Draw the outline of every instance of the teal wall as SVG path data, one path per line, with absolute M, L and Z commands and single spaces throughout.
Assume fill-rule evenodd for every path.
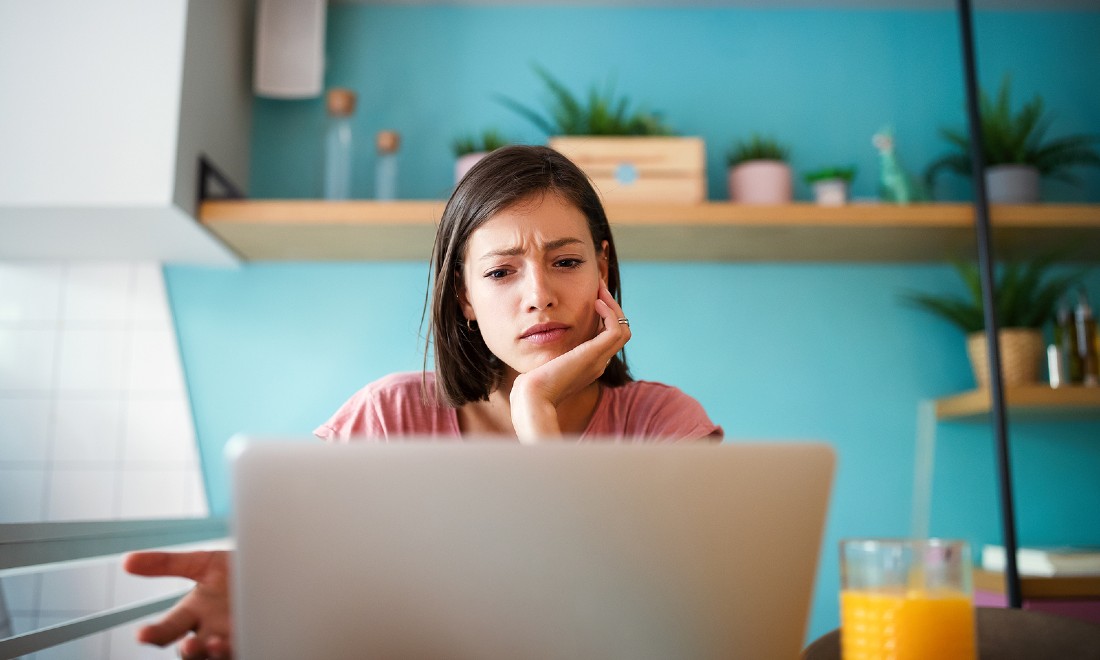
M 869 136 L 886 122 L 896 125 L 901 156 L 915 171 L 943 150 L 936 127 L 963 123 L 955 20 L 946 12 L 871 12 L 614 9 L 401 8 L 337 4 L 329 7 L 329 83 L 360 90 L 358 196 L 371 194 L 373 132 L 386 127 L 402 131 L 400 197 L 443 198 L 451 186 L 450 140 L 458 133 L 493 125 L 528 143 L 545 138 L 492 99 L 494 92 L 537 103 L 545 97 L 528 64 L 537 60 L 578 90 L 616 75 L 617 88 L 665 115 L 681 132 L 706 137 L 712 199 L 725 197 L 722 155 L 731 142 L 755 131 L 770 132 L 793 144 L 796 170 L 840 161 L 859 164 L 855 195 L 873 195 L 875 159 Z M 837 624 L 836 540 L 846 536 L 905 535 L 909 525 L 917 402 L 973 387 L 959 331 L 897 302 L 902 290 L 959 290 L 952 270 L 938 264 L 665 264 L 624 263 L 625 305 L 635 333 L 627 352 L 637 377 L 674 383 L 700 400 L 730 438 L 823 439 L 835 445 L 840 459 L 809 635 L 815 636 Z M 306 435 L 364 383 L 395 370 L 418 370 L 422 363 L 420 320 L 428 271 L 425 263 L 354 264 L 249 264 L 236 269 L 168 267 L 166 272 L 213 509 L 222 514 L 229 508 L 222 444 L 235 433 Z M 977 16 L 982 78 L 994 86 L 1011 71 L 1020 97 L 1040 91 L 1057 114 L 1053 132 L 1100 132 L 1100 92 L 1093 73 L 1100 62 L 1100 13 L 1002 13 Z M 1015 423 L 1011 428 L 1021 539 L 1029 543 L 1100 543 L 1100 423 Z M 983 424 L 939 424 L 931 533 L 983 543 L 999 540 L 992 434 Z M 251 194 L 258 197 L 313 197 L 323 111 L 321 101 L 255 101 Z M 1048 186 L 1047 199 L 1100 202 L 1100 172 L 1084 172 L 1084 187 Z M 963 198 L 965 182 L 944 180 L 941 196 Z M 1100 273 L 1089 280 L 1090 290 L 1100 293 Z
M 638 106 L 659 111 L 681 134 L 702 136 L 707 142 L 710 198 L 726 199 L 725 154 L 732 144 L 757 132 L 772 134 L 792 146 L 792 164 L 799 173 L 824 165 L 852 163 L 860 167 L 854 193 L 863 197 L 875 195 L 877 162 L 870 136 L 884 125 L 895 125 L 900 159 L 916 173 L 945 150 L 938 128 L 965 126 L 958 29 L 953 13 L 941 11 L 798 11 L 717 9 L 405 8 L 338 4 L 329 8 L 327 86 L 350 86 L 361 95 L 357 115 L 357 197 L 373 195 L 374 135 L 379 129 L 397 129 L 405 139 L 400 154 L 399 197 L 446 198 L 453 180 L 450 144 L 455 136 L 493 126 L 520 142 L 542 143 L 547 136 L 494 99 L 500 93 L 540 108 L 550 98 L 530 66 L 539 62 L 578 94 L 611 81 Z M 980 13 L 975 18 L 982 85 L 995 90 L 1005 74 L 1011 74 L 1017 102 L 1041 93 L 1052 113 L 1051 135 L 1100 131 L 1100 91 L 1093 73 L 1100 64 L 1100 13 Z M 258 99 L 255 105 L 251 192 L 257 197 L 311 197 L 319 192 L 320 146 L 325 117 L 322 99 L 290 102 Z M 1082 171 L 1088 185 L 1078 189 L 1051 181 L 1046 190 L 1048 199 L 1100 201 L 1100 170 Z M 936 192 L 943 198 L 961 198 L 969 186 L 945 177 Z M 798 194 L 809 196 L 800 179 Z

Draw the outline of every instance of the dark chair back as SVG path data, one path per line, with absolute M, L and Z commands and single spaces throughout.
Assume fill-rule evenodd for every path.
M 980 660 L 1100 660 L 1100 626 L 1084 621 L 1031 610 L 980 607 L 976 609 L 977 639 Z M 841 660 L 840 630 L 833 630 L 817 639 L 804 649 L 801 655 L 802 660 Z

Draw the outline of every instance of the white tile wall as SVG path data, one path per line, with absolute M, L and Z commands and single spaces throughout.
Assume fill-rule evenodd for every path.
M 55 401 L 54 434 L 50 449 L 54 463 L 77 461 L 106 461 L 114 463 L 117 458 L 121 427 L 123 423 L 123 401 L 118 397 L 99 399 L 88 399 L 72 398 L 61 395 Z M 112 444 L 109 439 L 116 439 Z
M 52 322 L 60 317 L 61 288 L 63 275 L 63 265 L 51 263 L 43 264 L 7 264 L 0 261 L 0 321 L 13 322 L 47 321 Z
M 39 522 L 46 519 L 45 494 L 48 483 L 48 471 L 42 466 L 46 463 L 34 463 L 35 467 L 11 469 L 0 468 L 0 504 L 4 512 L 4 522 Z
M 190 409 L 160 265 L 154 263 L 0 262 L 0 523 L 150 517 L 201 517 L 207 514 Z M 188 581 L 168 579 L 152 580 L 124 575 L 117 560 L 0 579 L 0 585 L 16 632 L 22 632 L 115 606 L 182 590 Z M 137 623 L 35 654 L 34 660 L 61 658 L 173 658 L 173 649 L 141 648 L 134 640 Z
M 34 322 L 21 323 L 20 322 L 4 323 L 3 340 L 0 344 L 0 391 L 6 391 L 13 395 L 51 391 L 54 383 L 56 356 L 58 345 L 58 331 L 55 327 L 43 326 Z
M 0 459 L 10 464 L 24 461 L 40 464 L 47 459 L 47 445 L 42 440 L 47 436 L 52 410 L 52 402 L 44 396 L 37 397 L 13 395 L 9 398 L 0 398 L 0 428 L 10 440 L 4 442 Z

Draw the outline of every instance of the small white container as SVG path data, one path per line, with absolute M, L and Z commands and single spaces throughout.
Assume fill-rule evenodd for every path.
M 812 185 L 815 198 L 817 204 L 823 206 L 840 206 L 845 205 L 848 201 L 848 183 L 843 179 L 838 178 L 815 181 Z

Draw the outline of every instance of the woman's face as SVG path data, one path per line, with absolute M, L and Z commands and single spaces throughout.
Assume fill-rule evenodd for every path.
M 606 241 L 597 252 L 583 212 L 555 194 L 547 192 L 520 202 L 492 217 L 471 234 L 467 243 L 459 295 L 464 317 L 478 323 L 479 331 L 490 351 L 516 373 L 525 373 L 568 351 L 595 336 L 599 319 L 594 306 L 600 286 L 607 280 Z

